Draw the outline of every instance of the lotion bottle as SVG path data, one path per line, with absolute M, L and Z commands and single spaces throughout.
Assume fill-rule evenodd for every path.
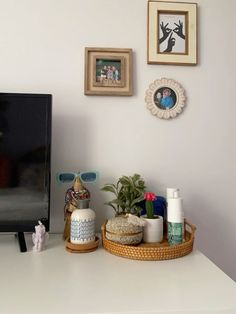
M 184 220 L 183 205 L 183 201 L 181 197 L 179 195 L 179 191 L 178 190 L 174 191 L 173 192 L 173 196 L 167 199 L 168 204 L 167 207 L 167 221 L 168 237 L 168 241 L 169 245 L 177 245 L 182 243 L 183 241 L 184 229 Z

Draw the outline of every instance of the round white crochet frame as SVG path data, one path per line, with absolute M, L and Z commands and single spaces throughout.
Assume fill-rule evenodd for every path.
M 165 119 L 174 118 L 180 113 L 181 113 L 185 104 L 186 99 L 185 92 L 181 85 L 175 81 L 171 79 L 166 78 L 162 78 L 160 79 L 155 81 L 149 85 L 149 87 L 146 92 L 145 100 L 147 107 L 151 112 L 151 113 L 159 118 Z M 154 101 L 154 97 L 157 90 L 164 87 L 172 89 L 175 93 L 176 95 L 176 102 L 175 104 L 172 108 L 168 109 L 162 109 L 157 106 Z

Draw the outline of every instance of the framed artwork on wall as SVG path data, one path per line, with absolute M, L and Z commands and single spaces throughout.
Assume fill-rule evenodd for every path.
M 168 2 L 149 0 L 148 5 L 147 46 L 147 62 L 151 64 L 165 64 L 188 65 L 197 65 L 197 3 L 173 2 Z
M 112 48 L 93 48 L 85 47 L 85 74 L 84 91 L 85 95 L 104 95 L 127 96 L 132 96 L 132 49 Z
M 161 78 L 160 80 L 156 80 L 150 84 L 146 92 L 145 100 L 147 107 L 151 112 L 154 115 L 160 118 L 164 119 L 175 118 L 178 114 L 182 112 L 183 108 L 184 108 L 186 99 L 185 92 L 182 86 L 174 80 L 165 78 Z

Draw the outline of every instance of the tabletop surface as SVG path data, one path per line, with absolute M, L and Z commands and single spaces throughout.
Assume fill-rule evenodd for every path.
M 0 314 L 7 314 L 93 314 L 97 313 L 114 314 L 193 314 L 236 314 L 236 283 L 232 280 L 199 251 L 195 249 L 191 254 L 181 258 L 165 261 L 137 261 L 115 256 L 105 251 L 101 246 L 95 252 L 79 254 L 70 253 L 65 250 L 61 235 L 51 235 L 46 250 L 39 253 L 32 252 L 32 240 L 27 234 L 28 252 L 20 254 L 17 242 L 13 235 L 0 235 L 0 277 L 1 281 L 0 300 Z

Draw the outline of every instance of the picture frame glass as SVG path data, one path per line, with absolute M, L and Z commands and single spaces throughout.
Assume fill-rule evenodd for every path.
M 164 110 L 172 109 L 176 105 L 177 101 L 177 97 L 176 93 L 172 88 L 165 86 L 158 88 L 155 92 L 153 96 L 153 100 L 155 104 L 159 109 Z
M 187 33 L 188 27 L 188 16 L 187 12 L 179 12 L 163 11 L 159 11 L 157 16 L 158 22 L 157 20 L 158 30 L 158 53 L 184 54 L 188 54 L 188 31 Z
M 123 87 L 125 83 L 125 80 L 123 72 L 123 67 L 124 61 L 122 57 L 120 58 L 107 58 L 95 57 L 95 59 L 94 63 L 96 68 L 95 69 L 94 86 L 119 87 L 117 86 Z

